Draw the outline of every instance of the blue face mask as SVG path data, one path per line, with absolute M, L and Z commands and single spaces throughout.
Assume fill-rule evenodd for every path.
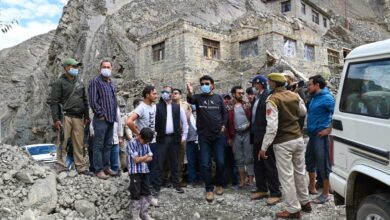
M 267 91 L 271 91 L 271 89 L 269 85 L 268 86 L 268 83 L 266 87 Z
M 70 68 L 70 71 L 69 69 L 68 73 L 73 76 L 77 76 L 79 72 L 79 70 L 74 68 Z
M 258 95 L 259 94 L 259 90 L 255 87 L 252 87 L 252 90 L 254 95 Z
M 108 78 L 111 77 L 112 71 L 109 69 L 103 68 L 105 69 L 101 69 L 101 73 L 103 76 Z
M 161 96 L 164 101 L 169 101 L 171 98 L 170 93 L 163 92 Z
M 202 84 L 201 89 L 202 92 L 207 94 L 211 92 L 211 88 L 210 85 L 203 85 Z

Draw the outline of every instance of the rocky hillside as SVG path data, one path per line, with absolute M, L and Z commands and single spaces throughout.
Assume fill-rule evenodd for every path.
M 135 59 L 138 40 L 157 28 L 174 20 L 181 18 L 193 23 L 201 25 L 215 31 L 228 31 L 232 22 L 249 13 L 253 15 L 270 13 L 261 0 L 158 0 L 69 0 L 68 5 L 64 7 L 64 12 L 57 30 L 31 39 L 17 46 L 0 51 L 0 74 L 1 80 L 0 103 L 1 136 L 2 142 L 19 145 L 41 142 L 53 142 L 54 136 L 51 127 L 50 112 L 47 102 L 51 82 L 62 73 L 61 61 L 67 57 L 73 57 L 83 61 L 84 65 L 81 76 L 86 83 L 93 76 L 97 74 L 99 60 L 106 57 L 111 58 L 114 62 L 115 81 L 121 91 L 120 95 L 130 102 L 133 97 L 137 96 L 144 82 L 135 81 Z M 342 28 L 344 19 L 344 0 L 315 0 L 321 7 L 330 9 L 333 19 L 333 26 L 324 39 L 349 45 L 353 47 L 365 43 L 389 38 L 388 25 L 387 19 L 390 15 L 388 0 L 348 0 L 347 11 L 351 32 Z

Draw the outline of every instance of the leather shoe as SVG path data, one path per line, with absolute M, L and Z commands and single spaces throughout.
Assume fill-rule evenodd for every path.
M 271 206 L 274 205 L 275 205 L 281 201 L 281 197 L 270 197 L 266 200 L 266 204 Z
M 101 179 L 105 180 L 109 178 L 109 176 L 108 176 L 102 171 L 99 172 L 94 175 L 99 178 L 100 179 Z
M 206 192 L 206 201 L 210 203 L 214 200 L 214 193 L 212 192 Z
M 301 204 L 301 207 L 302 211 L 307 212 L 308 212 L 308 213 L 312 211 L 312 208 L 310 202 L 308 202 L 304 205 Z
M 184 193 L 184 191 L 180 186 L 176 186 L 178 187 L 175 187 L 176 192 L 179 193 Z
M 254 192 L 256 193 L 252 193 L 251 196 L 251 200 L 257 200 L 268 197 L 268 193 L 266 192 Z
M 221 186 L 217 186 L 216 189 L 216 194 L 219 195 L 223 195 L 224 193 L 224 188 Z
M 289 219 L 299 219 L 301 216 L 299 211 L 295 213 L 290 213 L 287 211 L 284 211 L 276 213 L 276 217 L 278 218 Z
M 110 169 L 106 169 L 105 171 L 104 169 L 104 173 L 107 175 L 113 176 L 117 176 L 118 174 L 118 173 Z

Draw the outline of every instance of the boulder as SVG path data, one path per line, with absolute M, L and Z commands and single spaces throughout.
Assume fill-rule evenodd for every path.
M 27 205 L 31 207 L 35 208 L 47 214 L 51 212 L 55 209 L 57 201 L 57 197 L 56 184 L 57 186 L 56 178 L 56 174 L 51 174 L 49 175 L 44 179 L 37 180 L 31 188 L 28 194 L 28 198 Z
M 76 211 L 83 214 L 86 217 L 90 217 L 95 215 L 95 205 L 92 203 L 86 200 L 79 200 L 74 203 L 74 204 Z

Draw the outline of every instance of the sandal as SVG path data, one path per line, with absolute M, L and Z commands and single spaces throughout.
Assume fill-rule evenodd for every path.
M 313 203 L 318 204 L 324 204 L 324 203 L 329 201 L 329 196 L 325 196 L 322 194 L 320 195 L 315 199 L 312 201 Z
M 319 192 L 315 191 L 314 192 L 309 190 L 309 194 L 312 195 L 318 195 L 318 193 Z

